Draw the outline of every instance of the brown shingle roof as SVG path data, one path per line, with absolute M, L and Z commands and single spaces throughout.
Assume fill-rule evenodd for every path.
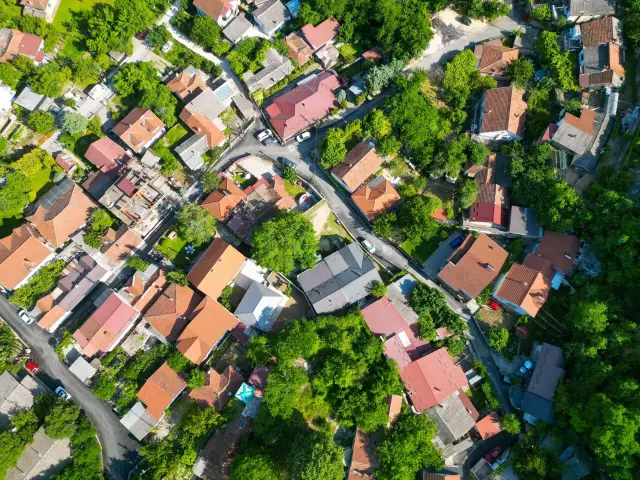
M 233 210 L 236 206 L 246 198 L 246 195 L 230 178 L 224 177 L 218 189 L 214 191 L 202 202 L 201 206 L 208 211 L 218 220 L 223 221 Z
M 144 319 L 169 341 L 173 342 L 182 331 L 192 317 L 196 308 L 203 298 L 189 287 L 182 286 L 171 283 L 149 308 L 144 317 Z
M 130 162 L 130 158 L 123 148 L 106 136 L 97 140 L 90 145 L 85 154 L 85 158 L 94 165 L 102 172 L 105 173 L 118 168 L 121 164 Z
M 232 329 L 238 322 L 238 319 L 234 316 L 215 300 L 206 296 L 196 309 L 193 320 L 188 324 L 178 339 L 176 346 L 179 351 L 187 358 L 199 366 L 206 359 L 213 348 L 220 340 L 227 331 Z
M 7 288 L 12 290 L 23 280 L 28 276 L 31 271 L 39 266 L 52 252 L 50 248 L 45 244 L 32 226 L 25 224 L 13 230 L 10 236 L 0 239 L 0 283 Z
M 523 99 L 523 92 L 514 87 L 503 87 L 492 89 L 485 91 L 483 112 L 482 119 L 481 132 L 487 132 L 508 131 L 521 137 L 524 135 L 525 117 L 527 106 Z
M 502 284 L 496 293 L 496 297 L 503 299 L 512 304 L 520 307 L 531 316 L 535 317 L 538 311 L 545 303 L 551 286 L 550 282 L 542 273 L 522 265 L 514 264 L 509 271 Z
M 376 450 L 379 438 L 379 434 L 373 433 L 367 433 L 357 428 L 354 439 L 351 464 L 350 469 L 350 475 L 359 475 L 367 478 L 373 475 L 379 466 Z
M 289 57 L 294 60 L 300 65 L 304 65 L 311 58 L 313 51 L 310 46 L 306 43 L 302 37 L 295 33 L 292 33 L 285 37 L 285 42 L 288 48 Z
M 509 63 L 518 58 L 519 54 L 519 49 L 506 47 L 502 45 L 501 41 L 499 39 L 485 42 L 485 44 L 476 46 L 474 52 L 478 60 L 477 68 L 483 73 L 494 74 L 501 75 L 505 73 L 506 67 Z
M 219 413 L 238 390 L 244 381 L 242 375 L 232 366 L 230 365 L 220 374 L 210 367 L 204 386 L 200 388 L 193 390 L 189 393 L 189 398 L 215 408 Z
M 481 234 L 476 238 L 469 234 L 460 247 L 454 252 L 438 275 L 440 279 L 456 290 L 466 293 L 471 298 L 477 297 L 498 275 L 508 256 L 507 252 L 485 234 Z
M 552 281 L 555 275 L 555 271 L 550 261 L 542 257 L 531 254 L 528 254 L 522 264 L 523 265 L 533 270 L 537 271 L 541 273 L 550 281 Z
M 553 266 L 564 275 L 567 275 L 577 256 L 580 244 L 579 238 L 573 235 L 548 231 L 545 232 L 534 254 L 545 258 L 550 261 Z
M 391 183 L 382 176 L 379 176 L 367 185 L 363 186 L 352 195 L 352 199 L 369 219 L 373 219 L 390 208 L 400 200 L 400 196 Z
M 125 144 L 127 144 L 134 152 L 139 153 L 150 144 L 151 140 L 163 130 L 165 126 L 163 122 L 149 109 L 135 108 L 118 124 L 113 128 L 113 132 L 119 136 Z
M 581 24 L 580 27 L 582 35 L 582 42 L 584 47 L 595 47 L 609 42 L 618 41 L 620 37 L 618 33 L 618 20 L 611 16 L 606 16 L 606 17 Z
M 159 421 L 162 417 L 166 409 L 187 385 L 174 370 L 165 362 L 159 369 L 155 371 L 138 392 L 137 397 L 145 404 L 147 412 Z
M 334 167 L 331 172 L 344 183 L 351 192 L 353 192 L 382 166 L 383 160 L 369 143 L 358 143 L 346 156 L 342 163 Z
M 240 252 L 220 238 L 216 238 L 188 274 L 188 279 L 198 290 L 212 298 L 217 299 L 224 288 L 230 283 L 240 270 L 246 259 Z

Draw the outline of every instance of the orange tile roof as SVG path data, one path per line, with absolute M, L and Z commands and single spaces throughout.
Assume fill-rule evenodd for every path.
M 524 135 L 524 130 L 527 105 L 523 98 L 524 92 L 521 91 L 514 87 L 502 87 L 488 90 L 484 92 L 484 104 L 482 118 L 481 132 L 487 132 L 508 131 L 521 137 Z
M 310 59 L 313 54 L 312 48 L 306 43 L 302 37 L 295 33 L 292 33 L 285 37 L 285 42 L 288 48 L 289 57 L 297 62 L 299 66 L 304 64 Z
M 578 237 L 573 235 L 549 231 L 545 231 L 541 240 L 534 253 L 536 256 L 540 256 L 549 260 L 554 267 L 564 275 L 568 274 L 578 254 L 580 245 L 580 241 Z
M 617 45 L 613 43 L 609 43 L 609 68 L 611 69 L 623 79 L 625 75 L 625 69 L 622 63 L 623 58 L 622 55 L 621 50 Z
M 168 407 L 187 385 L 171 367 L 165 361 L 159 369 L 155 371 L 138 392 L 137 396 L 145 405 L 147 410 L 155 419 L 160 420 Z
M 144 312 L 147 307 L 159 297 L 162 292 L 162 289 L 167 281 L 164 270 L 158 269 L 157 274 L 149 281 L 144 284 L 138 275 L 134 275 L 130 281 L 130 285 L 125 287 L 127 292 L 132 296 L 131 301 L 131 305 L 135 307 L 139 312 Z
M 212 214 L 218 220 L 223 222 L 236 206 L 246 198 L 245 194 L 229 177 L 224 177 L 219 187 L 214 191 L 202 202 L 201 206 Z
M 182 286 L 172 283 L 162 293 L 149 308 L 144 317 L 147 322 L 169 341 L 173 342 L 182 331 L 192 317 L 196 308 L 202 300 L 202 297 L 189 287 Z
M 374 147 L 366 143 L 360 143 L 349 152 L 342 163 L 334 167 L 331 172 L 344 183 L 351 192 L 353 192 L 382 166 L 383 160 L 377 153 Z
M 130 229 L 125 225 L 122 225 L 117 231 L 113 232 L 113 235 L 107 239 L 112 243 L 104 245 L 102 251 L 105 256 L 113 262 L 122 262 L 129 256 L 130 256 L 137 246 L 142 242 L 142 238 L 134 231 Z
M 146 110 L 138 107 L 133 109 L 122 121 L 113 128 L 113 132 L 119 136 L 125 144 L 127 144 L 134 152 L 139 153 L 150 144 L 151 140 L 162 131 L 165 127 L 164 123 L 149 109 Z
M 498 39 L 489 41 L 481 45 L 475 47 L 474 53 L 478 60 L 477 68 L 480 72 L 495 75 L 502 75 L 506 73 L 506 68 L 509 63 L 518 58 L 519 54 L 519 50 L 515 48 L 511 48 L 503 46 L 501 41 Z
M 389 406 L 389 418 L 388 422 L 387 427 L 390 427 L 395 421 L 400 414 L 402 409 L 403 403 L 403 397 L 400 395 L 392 395 L 385 400 Z
M 45 313 L 51 310 L 55 304 L 55 300 L 54 300 L 52 295 L 50 293 L 40 298 L 36 303 L 36 307 L 43 313 Z
M 533 270 L 537 271 L 541 273 L 550 281 L 552 281 L 555 275 L 555 271 L 551 262 L 545 258 L 531 254 L 528 254 L 522 264 L 523 265 Z
M 481 234 L 476 238 L 469 234 L 458 249 L 452 254 L 447 263 L 438 275 L 440 279 L 456 290 L 466 293 L 470 297 L 475 298 L 498 276 L 502 267 L 508 256 L 506 251 L 485 234 Z
M 9 31 L 12 33 L 7 42 L 0 46 L 0 62 L 4 62 L 12 60 L 17 55 L 22 55 L 30 58 L 38 62 L 42 61 L 44 57 L 44 53 L 41 49 L 44 42 L 43 38 L 36 35 L 22 32 L 18 30 L 13 29 Z
M 170 90 L 180 98 L 181 100 L 186 101 L 191 97 L 196 95 L 208 88 L 205 81 L 195 72 L 190 73 L 187 69 L 183 69 L 180 73 L 174 76 L 167 84 Z
M 42 328 L 47 329 L 51 328 L 60 318 L 68 312 L 63 308 L 55 304 L 42 318 L 38 319 L 38 323 Z
M 364 214 L 371 220 L 387 210 L 397 203 L 401 198 L 391 183 L 381 175 L 367 185 L 362 186 L 352 195 L 352 199 Z
M 523 265 L 513 264 L 502 284 L 496 293 L 497 297 L 523 309 L 527 313 L 534 318 L 539 310 L 545 303 L 549 293 L 551 286 L 550 280 L 545 277 L 542 273 L 531 269 Z
M 200 113 L 191 111 L 186 108 L 184 108 L 180 114 L 180 119 L 182 119 L 196 135 L 206 135 L 208 144 L 211 149 L 218 146 L 225 142 L 226 138 L 216 125 L 204 115 Z
M 569 113 L 565 113 L 564 119 L 568 124 L 590 135 L 594 135 L 595 112 L 587 108 L 583 108 L 583 109 L 579 118 Z
M 33 227 L 27 224 L 23 224 L 22 226 L 15 228 L 10 236 L 0 239 L 0 284 L 4 285 L 8 289 L 12 290 L 36 268 L 45 261 L 52 251 L 42 240 Z
M 228 331 L 235 327 L 239 320 L 215 300 L 205 296 L 205 298 L 196 309 L 193 320 L 186 327 L 178 339 L 176 346 L 179 351 L 187 358 L 199 366 L 208 356 L 211 351 L 224 335 Z
M 211 367 L 207 375 L 205 386 L 192 390 L 189 394 L 189 398 L 215 408 L 219 413 L 238 390 L 244 381 L 242 375 L 232 366 L 230 365 L 220 374 Z
M 501 432 L 502 428 L 500 424 L 500 416 L 498 412 L 495 411 L 490 413 L 484 417 L 476 423 L 476 427 L 483 440 L 485 440 Z
M 86 223 L 90 212 L 99 206 L 92 199 L 88 197 L 78 185 L 74 184 L 51 205 L 47 208 L 43 205 L 39 205 L 37 209 L 33 215 L 27 218 L 36 228 L 44 238 L 46 238 L 56 249 L 62 246 L 70 237 Z
M 296 205 L 295 199 L 287 192 L 283 179 L 277 175 L 273 175 L 273 188 L 277 194 L 278 194 L 279 198 L 275 204 L 276 207 L 281 210 L 288 210 Z
M 379 464 L 376 452 L 378 435 L 364 432 L 357 427 L 354 439 L 350 469 L 350 473 L 368 478 L 368 476 L 373 475 Z
M 220 238 L 216 238 L 206 251 L 200 258 L 188 274 L 188 279 L 199 291 L 212 298 L 217 299 L 222 291 L 235 277 L 245 262 L 246 257 L 233 247 Z
M 228 14 L 233 9 L 231 4 L 231 0 L 194 0 L 193 4 L 197 9 L 201 11 L 206 15 L 216 21 Z

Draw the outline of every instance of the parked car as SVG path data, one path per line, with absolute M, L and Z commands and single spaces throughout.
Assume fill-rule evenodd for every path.
M 358 239 L 362 244 L 367 251 L 371 253 L 374 253 L 376 249 L 375 248 L 375 247 L 371 242 L 366 239 L 362 237 L 359 237 Z
M 161 51 L 164 53 L 168 53 L 171 49 L 173 45 L 173 41 L 169 41 L 162 47 Z
M 56 388 L 55 392 L 58 397 L 63 398 L 66 400 L 70 400 L 72 398 L 70 394 L 61 386 L 60 386 Z
M 39 369 L 39 367 L 32 359 L 28 359 L 25 363 L 25 368 L 32 373 L 38 373 Z
M 496 459 L 499 457 L 502 452 L 501 446 L 497 446 L 484 455 L 485 460 L 490 463 L 491 463 Z
M 282 157 L 281 156 L 281 161 L 283 164 L 284 165 L 295 169 L 295 163 L 289 159 Z
M 27 324 L 32 324 L 34 321 L 34 319 L 30 316 L 26 310 L 22 309 L 20 311 L 19 309 L 18 316 Z
M 311 132 L 309 131 L 305 132 L 302 133 L 297 136 L 296 137 L 296 141 L 299 142 L 303 142 L 311 137 Z
M 490 308 L 492 308 L 494 310 L 498 310 L 500 309 L 500 305 L 495 301 L 492 301 L 492 299 L 489 303 Z
M 455 238 L 450 242 L 450 246 L 453 248 L 457 248 L 463 243 L 464 239 L 464 237 L 463 236 L 459 236 Z
M 468 26 L 472 25 L 472 19 L 468 16 L 463 16 L 459 18 L 460 23 L 464 24 L 464 25 Z
M 510 448 L 508 448 L 500 455 L 499 455 L 497 459 L 492 463 L 491 464 L 491 468 L 496 471 L 499 467 L 505 463 L 508 457 L 510 452 Z
M 272 134 L 271 130 L 267 129 L 264 129 L 257 132 L 256 137 L 258 141 L 261 141 L 269 137 L 272 137 L 273 134 Z
M 277 139 L 273 137 L 268 137 L 262 140 L 262 144 L 266 146 L 267 145 L 275 143 L 277 143 Z

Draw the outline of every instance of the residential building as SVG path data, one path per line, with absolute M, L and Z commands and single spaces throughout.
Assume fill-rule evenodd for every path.
M 13 102 L 16 96 L 16 92 L 4 84 L 0 83 L 0 125 L 1 123 L 4 127 L 4 123 L 8 117 L 12 114 Z
M 186 103 L 190 102 L 192 100 L 205 90 L 209 88 L 201 75 L 203 73 L 191 65 L 173 76 L 167 83 L 167 85 L 172 92 L 181 100 Z
M 504 230 L 508 229 L 510 207 L 508 191 L 500 185 L 493 183 L 479 183 L 476 200 L 469 209 L 469 215 L 463 219 L 463 226 L 470 228 L 478 228 Z
M 373 480 L 375 477 L 375 472 L 379 467 L 379 463 L 376 451 L 378 444 L 381 439 L 380 432 L 370 433 L 364 432 L 358 428 L 356 428 L 352 449 L 351 463 L 349 469 L 347 480 Z
M 34 34 L 26 33 L 14 29 L 6 28 L 0 28 L 0 63 L 9 61 L 18 55 L 24 56 L 34 61 L 37 65 L 44 60 L 45 54 L 43 50 L 44 41 L 43 38 Z
M 43 19 L 47 22 L 52 22 L 54 18 L 61 1 L 62 0 L 21 0 L 20 4 L 23 8 L 22 12 L 24 16 L 28 15 L 38 17 Z
M 77 163 L 77 159 L 71 154 L 66 152 L 61 152 L 56 156 L 55 160 L 57 165 L 61 167 L 67 174 L 71 173 L 74 169 Z
M 364 142 L 357 145 L 348 153 L 342 163 L 334 167 L 331 171 L 331 175 L 335 179 L 350 193 L 354 192 L 370 177 L 380 169 L 384 161 L 377 153 L 373 144 Z
M 475 425 L 475 421 L 478 417 L 478 413 L 472 405 L 465 393 L 461 390 L 450 395 L 433 407 L 426 411 L 426 415 L 436 424 L 438 431 L 437 439 L 444 445 L 451 445 L 470 431 Z
M 130 304 L 142 313 L 160 296 L 167 281 L 164 270 L 154 264 L 150 264 L 148 268 L 144 271 L 137 270 L 132 277 L 130 277 L 122 291 L 120 293 L 127 296 Z
M 377 337 L 383 336 L 388 338 L 406 329 L 407 324 L 402 316 L 395 307 L 393 303 L 385 296 L 383 296 L 371 304 L 361 310 L 362 315 L 366 324 L 373 335 Z
M 546 231 L 543 236 L 539 244 L 535 246 L 532 254 L 527 255 L 522 265 L 543 273 L 550 283 L 553 289 L 558 289 L 564 280 L 564 277 L 568 275 L 579 251 L 580 241 L 578 237 L 569 234 Z
M 138 392 L 137 396 L 143 403 L 146 407 L 146 411 L 158 422 L 163 418 L 165 411 L 183 390 L 187 385 L 175 371 L 174 372 L 166 361 L 149 378 Z
M 5 480 L 28 480 L 42 478 L 49 478 L 60 473 L 64 467 L 72 459 L 70 438 L 54 439 L 48 436 L 45 432 L 45 427 L 41 426 L 33 436 L 32 440 L 26 445 L 21 455 L 17 460 L 14 467 L 7 470 Z
M 13 230 L 11 235 L 0 239 L 0 285 L 8 290 L 14 290 L 23 284 L 45 264 L 49 262 L 55 255 L 52 248 L 48 246 L 34 228 L 29 224 L 24 224 Z
M 86 361 L 84 357 L 80 356 L 69 366 L 69 371 L 75 375 L 81 382 L 85 383 L 95 375 L 97 371 L 90 363 Z
M 288 92 L 276 98 L 265 110 L 271 124 L 274 130 L 280 138 L 282 142 L 286 142 L 302 131 L 307 129 L 316 121 L 327 116 L 337 104 L 333 91 L 340 87 L 339 78 L 330 72 L 324 71 Z
M 86 195 L 78 185 L 70 177 L 66 178 L 53 187 L 35 203 L 33 213 L 26 218 L 55 249 L 62 247 L 76 231 L 85 225 L 90 213 L 99 206 Z
M 488 414 L 480 420 L 476 422 L 476 428 L 483 441 L 501 432 L 502 431 L 502 427 L 500 423 L 500 414 L 496 411 L 495 411 Z
M 213 19 L 222 29 L 231 21 L 238 11 L 238 0 L 194 0 L 194 5 L 200 15 L 206 15 Z
M 534 318 L 546 301 L 551 287 L 551 282 L 549 278 L 539 271 L 523 265 L 513 264 L 506 276 L 501 277 L 496 284 L 495 290 L 493 296 L 496 300 L 520 315 L 529 315 Z
M 148 434 L 159 422 L 159 420 L 153 417 L 145 408 L 142 402 L 138 401 L 124 417 L 119 421 L 134 437 L 140 441 L 142 441 Z
M 512 86 L 486 90 L 482 95 L 481 101 L 476 105 L 474 130 L 481 141 L 521 141 L 524 135 L 527 104 L 523 99 L 524 92 Z
M 176 344 L 176 348 L 187 358 L 197 365 L 199 365 L 206 360 L 211 352 L 219 343 L 223 338 L 227 332 L 234 328 L 238 322 L 238 319 L 215 300 L 209 297 L 205 297 L 195 310 L 193 320 L 188 324 L 179 337 Z
M 294 32 L 285 37 L 285 42 L 288 48 L 290 58 L 296 61 L 299 67 L 305 64 L 310 60 L 313 53 L 312 49 L 301 36 Z
M 565 372 L 565 362 L 562 348 L 546 343 L 537 346 L 533 356 L 536 364 L 519 407 L 524 413 L 523 419 L 533 425 L 538 419 L 550 423 L 554 423 L 553 401 L 558 382 L 564 378 Z
M 601 18 L 610 15 L 615 15 L 615 0 L 563 0 L 564 13 L 570 23 L 583 23 L 595 19 Z
M 142 153 L 164 134 L 165 130 L 165 125 L 151 110 L 147 110 L 137 107 L 132 110 L 121 122 L 114 127 L 112 131 L 127 145 L 136 153 Z
M 590 474 L 594 467 L 594 462 L 583 447 L 572 444 L 564 450 L 558 459 L 562 465 L 562 480 L 578 480 Z
M 273 36 L 275 33 L 281 29 L 289 18 L 289 12 L 280 0 L 267 0 L 259 5 L 257 9 L 252 12 L 252 15 L 256 24 L 263 33 L 269 37 Z
M 219 413 L 229 401 L 230 401 L 243 383 L 245 378 L 232 366 L 229 364 L 221 374 L 212 368 L 209 369 L 206 375 L 204 386 L 193 390 L 189 394 L 189 398 L 209 407 L 214 407 Z
M 542 141 L 548 140 L 551 145 L 571 155 L 583 155 L 589 149 L 595 134 L 595 112 L 587 108 L 583 108 L 579 118 L 569 113 L 565 113 L 564 117 L 557 123 L 557 128 L 552 128 L 551 125 L 543 135 Z
M 124 225 L 123 225 L 116 231 L 110 228 L 103 237 L 104 244 L 100 251 L 111 267 L 115 268 L 123 264 L 126 260 L 136 249 L 142 243 L 142 239 L 138 233 Z
M 599 88 L 604 87 L 613 88 L 622 86 L 625 73 L 624 65 L 625 61 L 625 51 L 613 42 L 591 47 L 584 47 L 578 57 L 580 67 L 579 86 L 587 88 Z
M 438 280 L 448 287 L 455 294 L 466 301 L 476 297 L 496 279 L 508 256 L 508 252 L 501 247 L 485 234 L 480 234 L 477 238 L 472 235 L 468 235 L 460 246 L 454 251 L 438 274 Z
M 178 285 L 172 282 L 167 287 L 155 301 L 150 305 L 143 318 L 152 328 L 152 332 L 164 343 L 175 341 L 188 323 L 193 317 L 197 307 L 204 298 L 189 287 Z
M 109 138 L 105 136 L 94 142 L 90 145 L 85 154 L 85 158 L 91 163 L 98 168 L 99 172 L 106 173 L 113 170 L 117 170 L 131 162 L 132 158 L 125 150 Z
M 194 126 L 194 130 L 204 131 L 208 129 L 208 133 L 198 134 L 194 134 L 174 149 L 176 153 L 187 167 L 192 171 L 198 171 L 204 164 L 203 155 L 210 149 L 209 145 L 210 141 L 215 141 L 218 139 L 224 139 L 225 137 L 215 125 L 202 117 L 197 118 L 190 115 L 190 123 Z
M 223 176 L 219 187 L 215 190 L 202 202 L 201 207 L 208 211 L 219 221 L 224 221 L 238 205 L 246 199 L 246 194 L 230 178 Z
M 269 89 L 288 76 L 294 71 L 294 66 L 289 58 L 278 53 L 277 50 L 272 48 L 266 52 L 265 60 L 262 63 L 264 68 L 254 74 L 251 70 L 247 71 L 243 76 L 243 80 L 251 94 L 258 90 L 265 90 Z
M 604 44 L 613 43 L 620 47 L 624 47 L 624 42 L 622 34 L 622 24 L 618 19 L 612 16 L 608 16 L 588 22 L 573 25 L 568 31 L 565 37 L 565 48 L 571 50 L 578 50 L 584 47 L 595 47 Z
M 392 336 L 388 337 L 384 343 L 384 353 L 386 357 L 396 362 L 399 369 L 417 360 L 432 349 L 428 341 L 419 339 L 419 324 L 415 322 L 406 327 Z
M 475 47 L 474 52 L 477 59 L 476 67 L 481 73 L 498 77 L 506 77 L 508 64 L 519 58 L 519 50 L 516 48 L 510 48 L 503 45 L 500 39 L 488 41 Z
M 43 95 L 35 93 L 31 88 L 31 87 L 27 85 L 14 100 L 15 104 L 22 107 L 31 112 L 35 111 L 39 109 L 43 109 L 52 102 L 52 99 Z
M 140 314 L 115 292 L 108 290 L 96 302 L 102 302 L 91 316 L 74 332 L 73 337 L 80 346 L 80 352 L 88 358 L 109 352 L 116 346 L 133 326 L 134 322 Z
M 315 52 L 315 57 L 320 64 L 324 69 L 328 69 L 334 66 L 338 61 L 340 54 L 339 50 L 332 44 L 328 44 L 323 47 Z
M 18 412 L 32 408 L 34 404 L 34 398 L 39 394 L 47 393 L 47 389 L 37 380 L 32 376 L 26 375 L 19 382 L 16 377 L 6 370 L 0 374 L 0 428 L 4 430 L 8 430 L 12 428 L 10 417 L 14 415 Z
M 218 298 L 223 290 L 237 275 L 246 261 L 246 257 L 233 247 L 220 238 L 216 238 L 192 268 L 188 275 L 188 280 L 202 293 L 214 299 Z
M 280 292 L 254 280 L 252 280 L 250 285 L 234 313 L 243 324 L 256 328 L 264 332 L 269 332 L 273 326 L 288 299 Z
M 534 213 L 528 208 L 516 206 L 512 206 L 510 215 L 509 216 L 509 234 L 518 236 L 524 238 L 528 238 L 533 239 L 541 237 L 543 232 L 542 228 L 538 223 Z
M 360 211 L 371 221 L 394 206 L 401 198 L 393 186 L 384 176 L 380 175 L 373 180 L 368 184 L 361 187 L 353 193 L 352 199 Z
M 303 26 L 301 30 L 307 42 L 315 52 L 317 50 L 328 44 L 334 43 L 339 32 L 339 23 L 333 18 L 328 18 L 321 23 L 314 27 L 313 25 L 309 24 Z
M 422 480 L 461 480 L 461 468 L 453 466 L 445 466 L 442 470 L 436 471 L 432 466 L 423 471 L 423 475 Z
M 318 263 L 313 267 L 299 274 L 298 281 L 317 314 L 329 313 L 355 303 L 369 295 L 368 288 L 374 282 L 381 282 L 381 278 L 375 266 L 371 260 L 361 249 L 358 244 L 354 242 L 333 253 Z
M 253 24 L 249 21 L 244 13 L 239 14 L 223 29 L 223 34 L 231 43 L 236 44 L 245 39 L 248 38 L 253 28 Z

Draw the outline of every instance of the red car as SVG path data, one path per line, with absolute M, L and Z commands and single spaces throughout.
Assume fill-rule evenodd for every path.
M 493 310 L 497 310 L 501 307 L 500 306 L 497 302 L 493 301 L 490 301 L 489 304 L 490 308 L 492 308 Z
M 485 460 L 490 463 L 494 461 L 495 459 L 499 457 L 502 451 L 500 447 L 501 446 L 496 446 L 490 451 L 486 454 L 484 456 Z
M 25 364 L 25 368 L 26 368 L 31 372 L 35 374 L 36 373 L 38 373 L 39 369 L 39 367 L 32 359 L 28 359 Z

